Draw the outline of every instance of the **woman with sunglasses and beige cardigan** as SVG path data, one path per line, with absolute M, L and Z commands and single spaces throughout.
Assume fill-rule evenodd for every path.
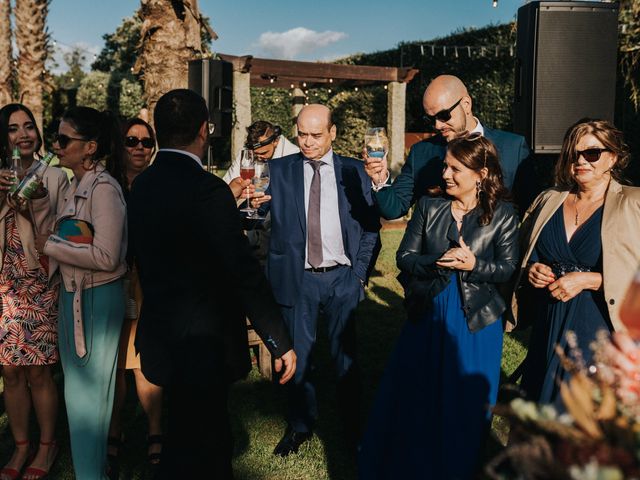
M 74 181 L 63 201 L 50 235 L 38 236 L 37 248 L 49 256 L 52 272 L 58 267 L 62 278 L 59 301 L 59 351 L 65 379 L 65 401 L 67 409 L 73 464 L 77 480 L 106 480 L 106 461 L 107 439 L 113 404 L 118 346 L 124 312 L 122 278 L 127 269 L 125 258 L 127 243 L 125 202 L 122 189 L 124 173 L 122 136 L 119 123 L 113 114 L 88 107 L 73 107 L 66 111 L 61 120 L 54 144 L 61 165 L 73 171 Z
M 567 377 L 555 349 L 556 343 L 567 353 L 573 344 L 581 349 L 586 366 L 590 364 L 593 354 L 589 346 L 599 330 L 623 330 L 618 311 L 625 292 L 640 262 L 640 188 L 622 185 L 622 172 L 629 162 L 629 154 L 621 132 L 607 121 L 583 119 L 567 131 L 555 172 L 555 187 L 541 193 L 525 214 L 521 231 L 523 259 L 513 303 L 515 318 L 533 325 L 528 354 L 524 364 L 522 387 L 532 399 L 544 403 L 554 403 L 562 410 L 558 381 Z

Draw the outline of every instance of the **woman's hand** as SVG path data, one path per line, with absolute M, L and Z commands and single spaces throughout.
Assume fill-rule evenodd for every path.
M 446 251 L 441 258 L 436 261 L 436 265 L 442 268 L 447 268 L 465 271 L 471 271 L 475 267 L 476 257 L 466 244 L 461 236 L 459 241 L 460 247 L 453 248 Z
M 0 193 L 4 193 L 6 194 L 17 181 L 13 171 L 6 169 L 0 169 Z
M 556 279 L 555 275 L 550 267 L 542 263 L 537 262 L 530 265 L 528 271 L 528 280 L 530 284 L 536 288 L 545 288 L 549 285 L 553 283 Z
M 588 289 L 595 290 L 599 289 L 602 283 L 602 274 L 595 272 L 572 272 L 567 274 L 550 284 L 548 288 L 551 295 L 554 299 L 564 302 L 569 301 L 583 291 Z

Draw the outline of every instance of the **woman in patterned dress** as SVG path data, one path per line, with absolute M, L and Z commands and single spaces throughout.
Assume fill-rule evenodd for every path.
M 0 363 L 2 367 L 5 406 L 16 447 L 10 460 L 0 471 L 0 480 L 13 480 L 20 476 L 29 456 L 29 418 L 32 404 L 39 424 L 40 434 L 39 449 L 22 478 L 30 480 L 40 478 L 47 473 L 55 457 L 56 448 L 54 436 L 58 403 L 57 389 L 52 377 L 51 366 L 58 361 L 57 340 L 57 308 L 58 288 L 56 284 L 49 284 L 46 258 L 38 255 L 35 248 L 34 237 L 39 230 L 47 228 L 49 219 L 54 218 L 58 197 L 63 196 L 69 183 L 66 176 L 59 168 L 50 168 L 46 170 L 40 197 L 21 207 L 7 198 L 8 191 L 15 180 L 13 172 L 9 169 L 13 147 L 17 147 L 20 154 L 19 174 L 30 166 L 42 145 L 42 138 L 33 115 L 24 105 L 9 104 L 0 109 L 0 239 L 0 298 L 1 304 L 0 327 Z

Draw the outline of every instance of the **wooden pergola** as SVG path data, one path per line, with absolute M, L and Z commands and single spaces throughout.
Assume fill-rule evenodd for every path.
M 388 160 L 392 171 L 398 170 L 404 161 L 405 106 L 406 96 L 406 84 L 412 80 L 418 72 L 418 69 L 309 62 L 280 60 L 256 58 L 251 56 L 236 56 L 220 54 L 220 58 L 231 63 L 233 67 L 233 93 L 236 117 L 232 134 L 232 154 L 236 155 L 243 146 L 246 135 L 246 127 L 252 123 L 251 111 L 250 87 L 292 89 L 292 117 L 296 117 L 305 104 L 305 90 L 312 88 L 321 88 L 354 87 L 383 84 L 387 86 L 388 103 L 387 114 L 387 128 L 390 145 Z

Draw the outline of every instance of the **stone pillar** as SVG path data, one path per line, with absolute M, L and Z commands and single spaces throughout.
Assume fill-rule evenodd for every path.
M 402 82 L 390 82 L 388 85 L 387 130 L 390 144 L 388 158 L 389 168 L 392 177 L 398 175 L 404 162 L 405 144 L 405 113 L 406 91 L 406 84 Z
M 246 129 L 252 122 L 251 110 L 250 81 L 250 72 L 245 73 L 238 71 L 233 71 L 233 88 L 234 120 L 231 138 L 231 160 L 233 160 L 244 146 L 246 138 Z
M 306 97 L 303 90 L 299 88 L 294 88 L 292 94 L 292 109 L 291 107 L 292 123 L 291 134 L 293 138 L 297 138 L 297 131 L 296 120 L 298 115 L 304 106 L 306 99 Z

